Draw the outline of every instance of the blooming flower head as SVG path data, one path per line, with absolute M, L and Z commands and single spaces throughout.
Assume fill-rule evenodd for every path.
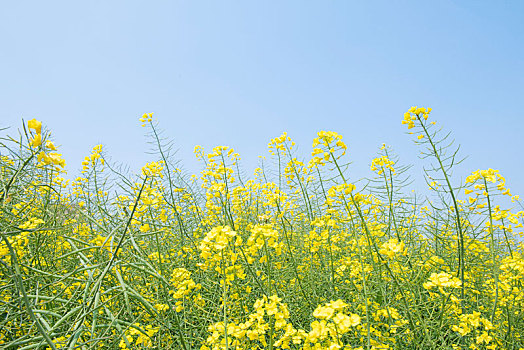
M 291 149 L 294 145 L 293 141 L 291 143 L 291 139 L 285 131 L 280 137 L 275 138 L 271 139 L 271 140 L 268 145 L 269 151 L 272 154 L 276 154 L 274 150 L 278 150 L 284 154 L 286 150 L 286 146 L 290 148 Z M 290 141 L 290 144 L 285 145 L 286 141 Z
M 409 112 L 404 113 L 404 119 L 402 120 L 402 124 L 406 124 L 408 125 L 408 129 L 415 127 L 415 125 L 414 121 L 420 116 L 421 116 L 426 120 L 427 120 L 432 109 L 431 108 L 427 108 L 421 107 L 413 106 L 407 111 Z
M 210 257 L 212 250 L 221 251 L 225 249 L 235 236 L 237 236 L 236 232 L 232 230 L 229 226 L 218 226 L 210 230 L 206 235 L 202 241 L 199 247 L 201 251 L 201 256 L 204 258 Z
M 398 239 L 395 238 L 391 239 L 382 245 L 380 251 L 379 249 L 380 254 L 386 255 L 388 258 L 392 258 L 396 255 L 398 254 L 402 255 L 406 255 L 406 250 L 404 242 L 399 242 Z
M 36 120 L 37 119 L 33 119 L 28 121 L 28 125 L 29 129 L 33 129 L 38 134 L 42 133 L 41 132 L 42 123 L 41 122 Z
M 343 156 L 346 152 L 347 148 L 346 144 L 342 140 L 342 135 L 332 131 L 321 131 L 317 133 L 317 137 L 313 141 L 313 145 L 312 158 L 309 165 L 311 166 L 318 165 L 325 165 L 325 163 L 329 161 L 332 156 L 337 159 Z M 336 152 L 338 155 L 334 156 Z
M 442 290 L 443 287 L 452 288 L 460 288 L 462 284 L 460 279 L 456 278 L 445 272 L 439 273 L 432 273 L 430 277 L 430 281 L 423 284 L 424 289 L 431 289 L 434 287 L 438 287 Z
M 485 184 L 494 183 L 498 191 L 502 192 L 503 195 L 511 196 L 510 190 L 506 186 L 506 181 L 504 177 L 496 170 L 490 168 L 486 170 L 478 170 L 471 173 L 465 180 L 466 184 L 473 184 L 481 179 L 480 184 L 475 184 L 474 189 L 485 190 Z M 474 191 L 466 189 L 466 195 Z M 484 191 L 484 196 L 487 193 Z
M 50 149 L 51 150 L 56 151 L 57 149 L 55 145 L 52 143 L 54 142 L 48 141 L 46 143 L 46 148 Z
M 153 113 L 144 113 L 140 119 L 139 119 L 142 124 L 143 122 L 142 127 L 145 127 L 146 123 L 147 122 L 151 122 L 152 120 Z
M 37 147 L 41 145 L 42 143 L 42 138 L 40 133 L 39 133 L 34 136 L 34 137 L 31 141 L 31 143 L 30 143 L 32 147 Z
M 319 306 L 314 310 L 313 315 L 315 317 L 321 319 L 329 319 L 333 316 L 335 312 L 334 308 L 330 307 L 332 306 Z
M 394 162 L 390 160 L 387 156 L 381 156 L 383 157 L 379 157 L 372 160 L 371 169 L 373 171 L 377 171 L 380 176 L 384 171 L 384 169 L 388 169 L 393 173 L 391 174 L 395 174 L 395 169 L 393 168 Z

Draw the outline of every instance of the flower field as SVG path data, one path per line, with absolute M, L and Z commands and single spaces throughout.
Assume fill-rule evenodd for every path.
M 195 146 L 195 154 L 202 164 L 202 172 L 191 176 L 180 170 L 171 156 L 169 143 L 160 137 L 152 113 L 139 118 L 156 149 L 156 160 L 143 166 L 139 175 L 129 175 L 107 160 L 101 144 L 84 160 L 79 178 L 65 180 L 65 161 L 42 123 L 34 119 L 24 124 L 19 135 L 1 135 L 0 151 L 0 348 L 13 349 L 333 349 L 524 349 L 524 246 L 521 239 L 524 211 L 518 196 L 511 194 L 500 171 L 487 169 L 451 177 L 459 158 L 448 133 L 436 124 L 429 108 L 412 107 L 399 119 L 429 165 L 423 175 L 429 188 L 425 194 L 411 192 L 409 170 L 386 144 L 370 162 L 374 177 L 355 181 L 347 170 L 351 155 L 339 133 L 321 130 L 313 141 L 312 155 L 302 158 L 286 133 L 270 141 L 268 161 L 247 178 L 240 172 L 240 156 L 231 148 L 222 145 L 209 151 Z

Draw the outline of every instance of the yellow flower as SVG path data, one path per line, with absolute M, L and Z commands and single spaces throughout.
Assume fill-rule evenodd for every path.
M 147 122 L 151 122 L 152 120 L 153 113 L 144 113 L 142 117 L 138 120 L 143 123 L 142 126 L 143 127 L 147 126 L 146 125 L 145 123 Z
M 334 302 L 329 303 L 328 305 L 334 309 L 336 310 L 340 310 L 348 306 L 345 302 L 340 299 L 339 299 Z
M 438 287 L 440 288 L 445 287 L 458 288 L 462 285 L 461 280 L 448 274 L 444 272 L 439 273 L 432 273 L 430 277 L 430 281 L 423 284 L 424 289 L 430 289 L 434 287 Z
M 65 166 L 65 160 L 61 158 L 61 154 L 55 153 L 49 153 L 49 158 L 51 159 L 52 163 L 56 165 L 60 165 L 63 169 Z
M 36 147 L 40 146 L 42 142 L 42 138 L 40 133 L 39 133 L 34 136 L 34 137 L 31 141 L 31 145 L 32 147 Z
M 380 176 L 383 172 L 385 168 L 389 169 L 394 175 L 395 173 L 395 169 L 393 168 L 394 162 L 390 160 L 387 156 L 381 156 L 383 157 L 376 158 L 372 160 L 371 169 L 373 171 L 377 171 Z
M 50 149 L 51 150 L 52 150 L 56 151 L 57 149 L 55 145 L 50 141 L 47 141 L 46 143 L 46 147 Z
M 36 120 L 37 119 L 33 119 L 28 121 L 28 127 L 35 130 L 37 134 L 40 134 L 41 132 L 42 123 L 41 122 Z
M 417 106 L 412 106 L 409 110 L 408 112 L 404 113 L 404 119 L 401 124 L 408 124 L 408 129 L 415 127 L 415 123 L 413 122 L 418 119 L 416 117 L 421 116 L 426 120 L 427 120 L 432 109 L 430 108 L 426 108 L 422 107 L 418 108 Z M 419 135 L 419 139 L 420 139 L 424 136 L 420 137 Z
M 169 306 L 165 304 L 156 304 L 155 303 L 154 308 L 157 310 L 161 312 L 161 311 L 165 311 L 169 309 Z
M 337 326 L 338 331 L 341 333 L 345 333 L 351 328 L 349 327 L 354 327 L 360 324 L 361 320 L 359 315 L 355 314 L 351 314 L 351 316 L 346 315 L 342 313 L 338 313 L 333 319 L 333 321 Z
M 482 334 L 477 336 L 476 339 L 476 343 L 479 344 L 480 344 L 484 342 L 487 344 L 491 342 L 492 338 L 493 337 L 489 336 L 487 332 L 483 332 Z
M 391 239 L 382 245 L 380 251 L 379 249 L 379 253 L 385 255 L 389 258 L 393 258 L 396 254 L 406 255 L 407 253 L 404 242 L 400 242 L 395 238 Z
M 321 319 L 329 319 L 333 316 L 335 311 L 332 307 L 328 306 L 319 306 L 314 310 L 313 315 L 315 317 Z

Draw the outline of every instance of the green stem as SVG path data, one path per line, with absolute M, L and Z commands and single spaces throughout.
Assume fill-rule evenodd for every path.
M 483 177 L 487 200 L 488 206 L 490 226 L 489 225 L 491 256 L 493 266 L 492 271 L 493 278 L 495 285 L 495 298 L 492 312 L 491 313 L 490 321 L 493 322 L 495 315 L 497 307 L 498 301 L 498 275 L 496 270 L 497 268 L 497 264 L 495 260 L 496 259 L 495 250 L 495 244 L 493 228 L 493 223 L 491 202 L 489 194 L 488 186 L 485 177 Z
M 453 202 L 456 221 L 456 225 L 458 232 L 458 247 L 459 269 L 458 273 L 460 277 L 461 283 L 461 305 L 462 313 L 465 314 L 465 277 L 464 279 L 465 262 L 464 255 L 465 257 L 464 238 L 459 210 L 459 207 L 452 187 L 447 173 L 445 170 L 443 163 L 434 143 L 425 125 L 421 119 L 419 115 L 416 116 L 433 150 L 433 154 L 437 160 L 440 168 L 444 176 L 450 194 Z

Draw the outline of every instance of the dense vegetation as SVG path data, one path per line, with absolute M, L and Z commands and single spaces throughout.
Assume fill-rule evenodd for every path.
M 65 163 L 40 121 L 30 120 L 17 138 L 3 136 L 0 148 L 0 346 L 13 349 L 64 348 L 143 349 L 524 349 L 524 248 L 519 238 L 524 212 L 517 196 L 512 196 L 500 172 L 492 169 L 474 171 L 461 185 L 450 176 L 457 159 L 456 147 L 429 117 L 431 109 L 411 107 L 403 121 L 429 165 L 424 175 L 429 187 L 427 198 L 411 192 L 407 167 L 401 165 L 390 147 L 384 145 L 370 165 L 376 177 L 352 183 L 347 168 L 348 158 L 341 134 L 319 131 L 309 160 L 301 159 L 287 133 L 269 142 L 270 159 L 247 180 L 239 170 L 239 155 L 230 147 L 218 146 L 208 154 L 199 146 L 194 149 L 204 168 L 199 175 L 186 176 L 172 160 L 169 143 L 160 137 L 151 113 L 139 119 L 147 129 L 159 159 L 144 166 L 140 175 L 130 176 L 106 160 L 101 144 L 83 162 L 81 176 L 72 181 L 63 178 Z

